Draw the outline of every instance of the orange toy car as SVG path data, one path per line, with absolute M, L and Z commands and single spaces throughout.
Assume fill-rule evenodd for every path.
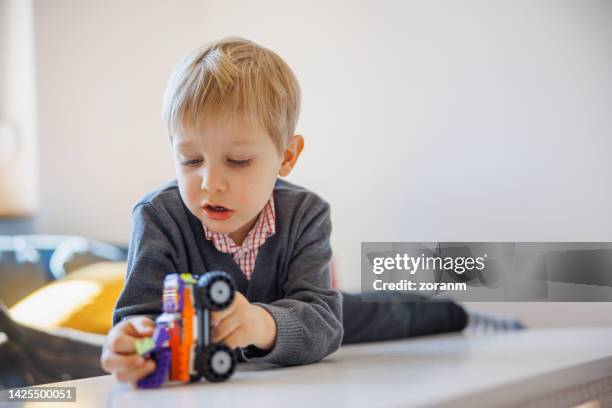
M 148 376 L 138 381 L 138 388 L 156 388 L 168 381 L 193 382 L 199 380 L 203 377 L 212 382 L 224 381 L 232 375 L 235 369 L 236 361 L 235 352 L 223 343 L 211 343 L 210 311 L 222 310 L 230 306 L 235 296 L 235 285 L 231 277 L 225 272 L 216 271 L 206 273 L 200 276 L 188 274 L 170 274 L 165 277 L 162 300 L 163 304 L 163 313 L 156 319 L 153 336 L 138 340 L 136 344 L 137 353 L 156 361 L 156 370 Z

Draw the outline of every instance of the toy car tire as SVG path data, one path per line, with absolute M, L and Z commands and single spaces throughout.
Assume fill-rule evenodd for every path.
M 235 287 L 232 279 L 227 273 L 219 271 L 215 271 L 206 273 L 199 278 L 197 288 L 197 306 L 200 308 L 206 308 L 212 311 L 226 309 L 232 302 L 235 295 Z
M 200 366 L 201 372 L 204 378 L 211 382 L 219 382 L 224 381 L 231 377 L 235 369 L 236 363 L 236 357 L 234 351 L 224 344 L 218 343 L 214 343 L 206 347 L 204 353 L 204 363 Z

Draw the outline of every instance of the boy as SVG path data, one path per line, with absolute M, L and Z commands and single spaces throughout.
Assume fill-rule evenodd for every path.
M 340 294 L 330 287 L 331 229 L 329 205 L 314 193 L 276 178 L 289 175 L 296 164 L 304 145 L 302 137 L 294 134 L 299 112 L 300 90 L 296 78 L 284 61 L 274 53 L 246 40 L 229 38 L 195 50 L 175 69 L 164 98 L 164 118 L 172 143 L 177 177 L 176 181 L 146 196 L 135 206 L 126 283 L 115 309 L 114 326 L 103 353 L 102 366 L 123 381 L 134 381 L 153 371 L 154 365 L 134 355 L 133 338 L 150 334 L 153 324 L 150 318 L 160 313 L 163 278 L 167 273 L 224 270 L 233 277 L 237 286 L 236 299 L 227 310 L 213 313 L 213 341 L 222 341 L 232 348 L 240 347 L 244 358 L 284 365 L 303 364 L 320 360 L 338 348 L 343 335 Z
M 153 318 L 161 312 L 161 296 L 164 276 L 169 273 L 223 270 L 233 277 L 237 286 L 236 299 L 227 310 L 213 313 L 213 341 L 222 341 L 232 348 L 241 348 L 243 359 L 286 365 L 303 364 L 318 361 L 338 349 L 343 337 L 341 294 L 330 287 L 330 206 L 313 192 L 276 178 L 289 175 L 296 164 L 304 147 L 303 137 L 294 133 L 300 107 L 300 88 L 294 75 L 285 62 L 273 52 L 244 39 L 228 38 L 193 51 L 175 69 L 164 96 L 163 115 L 172 144 L 177 180 L 145 196 L 133 209 L 133 230 L 129 252 L 126 284 L 115 308 L 114 324 L 102 353 L 101 362 L 104 369 L 115 374 L 120 381 L 134 382 L 154 371 L 154 363 L 135 354 L 134 339 L 152 334 Z M 363 334 L 364 325 L 381 325 L 381 318 L 395 306 L 395 316 L 405 316 L 405 306 L 372 304 L 364 307 L 355 295 L 346 295 L 344 308 L 352 316 L 347 326 L 356 342 L 410 336 L 409 329 L 392 322 L 398 333 L 371 326 L 370 333 L 380 333 L 377 338 Z M 452 328 L 428 328 L 419 334 L 462 329 L 465 325 L 465 312 L 453 304 Z M 447 304 L 428 303 L 430 311 L 447 313 Z

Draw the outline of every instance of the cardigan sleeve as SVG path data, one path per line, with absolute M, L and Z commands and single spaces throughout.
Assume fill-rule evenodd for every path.
M 132 233 L 128 253 L 126 279 L 125 284 L 116 304 L 113 316 L 113 325 L 127 317 L 137 315 L 146 315 L 153 318 L 162 312 L 162 302 L 163 280 L 167 274 L 177 270 L 175 262 L 172 242 L 170 235 L 153 206 L 147 202 L 136 205 L 132 214 Z
M 277 328 L 276 342 L 270 351 L 265 352 L 253 346 L 243 349 L 243 356 L 248 361 L 259 361 L 282 365 L 295 365 L 316 362 L 337 350 L 340 346 L 343 334 L 342 317 L 342 301 L 340 292 L 331 288 L 330 265 L 332 255 L 330 241 L 331 225 L 329 204 L 321 200 L 316 211 L 309 211 L 309 216 L 305 216 L 289 263 L 287 279 L 283 286 L 284 294 L 283 298 L 270 303 L 255 303 L 266 309 L 274 318 Z

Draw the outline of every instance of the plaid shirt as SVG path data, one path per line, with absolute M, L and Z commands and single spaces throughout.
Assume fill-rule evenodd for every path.
M 259 247 L 271 236 L 275 233 L 275 213 L 273 196 L 271 196 L 261 212 L 257 221 L 245 238 L 242 245 L 238 246 L 228 234 L 216 233 L 210 231 L 204 226 L 205 235 L 207 240 L 211 240 L 218 251 L 231 254 L 238 265 L 249 280 L 253 271 Z

